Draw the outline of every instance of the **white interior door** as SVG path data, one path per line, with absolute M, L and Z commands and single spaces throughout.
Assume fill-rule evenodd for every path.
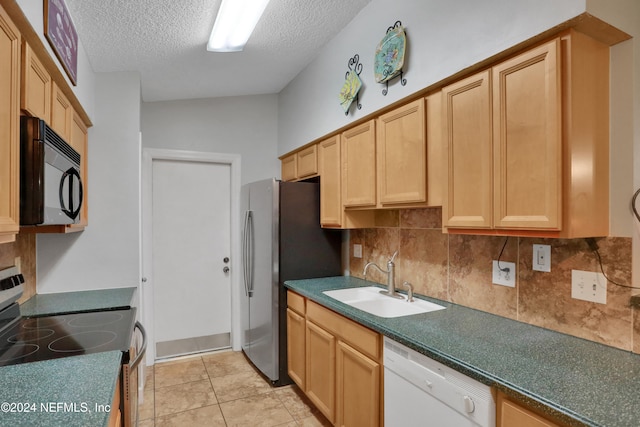
M 152 257 L 154 338 L 156 358 L 161 358 L 210 350 L 230 346 L 231 318 L 231 165 L 222 163 L 167 159 L 152 159 L 151 217 L 152 225 Z

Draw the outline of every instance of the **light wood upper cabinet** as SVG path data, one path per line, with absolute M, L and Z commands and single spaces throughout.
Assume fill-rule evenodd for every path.
M 444 88 L 444 107 L 447 136 L 447 165 L 445 202 L 443 206 L 443 225 L 451 232 L 473 232 L 571 238 L 608 235 L 608 182 L 609 178 L 608 131 L 608 76 L 609 62 L 608 47 L 573 29 L 560 36 L 496 65 L 492 68 Z
M 88 131 L 81 117 L 74 111 L 72 111 L 72 116 L 69 143 L 81 156 L 80 173 L 83 189 L 83 202 L 80 213 L 80 222 L 77 224 L 68 225 L 69 231 L 77 231 L 83 229 L 88 225 L 88 139 Z
M 0 243 L 13 242 L 19 230 L 19 139 L 20 131 L 19 114 L 20 63 L 21 37 L 17 29 L 4 10 L 0 5 L 0 91 L 3 95 L 0 99 Z
M 341 193 L 341 165 L 340 154 L 341 150 L 340 141 L 340 136 L 337 135 L 319 143 L 319 173 L 321 178 L 320 191 L 320 221 L 322 226 L 327 227 L 341 227 L 343 212 Z
M 410 203 L 427 203 L 427 150 L 426 131 L 425 102 L 422 98 L 382 115 L 377 119 L 377 151 L 378 191 L 379 201 L 382 206 Z
M 48 124 L 51 123 L 51 114 L 50 112 L 51 106 L 52 81 L 49 73 L 32 50 L 28 43 L 24 42 L 22 54 L 22 74 L 23 78 L 21 96 L 21 109 L 32 116 L 45 120 Z
M 297 171 L 297 178 L 301 179 L 317 175 L 318 173 L 317 144 L 311 146 L 299 151 L 296 153 Z
M 309 178 L 318 175 L 319 166 L 318 157 L 318 149 L 317 144 L 315 144 L 281 158 L 281 175 L 283 181 L 294 181 Z
M 375 120 L 371 120 L 344 132 L 341 136 L 342 164 L 342 194 L 344 207 L 367 207 L 374 208 L 377 202 L 376 193 L 376 151 L 375 128 Z
M 494 211 L 494 228 L 536 228 L 561 229 L 561 214 L 562 170 L 561 103 L 560 40 L 556 39 L 496 66 L 492 69 L 493 89 Z
M 295 181 L 297 178 L 297 166 L 296 157 L 295 153 L 281 159 L 281 176 L 283 181 Z
M 444 174 L 445 198 L 443 205 L 443 223 L 450 227 L 490 228 L 492 224 L 492 159 L 490 71 L 484 71 L 443 88 L 443 97 L 446 125 L 447 172 Z
M 54 82 L 52 85 L 51 108 L 51 116 L 50 127 L 66 141 L 70 141 L 72 135 L 73 107 L 58 85 Z

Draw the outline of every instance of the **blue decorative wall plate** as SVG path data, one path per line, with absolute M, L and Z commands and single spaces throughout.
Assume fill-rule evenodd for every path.
M 382 83 L 393 78 L 400 73 L 404 64 L 404 59 L 406 48 L 406 37 L 403 26 L 399 25 L 389 29 L 385 36 L 381 41 L 376 49 L 374 65 L 375 82 Z

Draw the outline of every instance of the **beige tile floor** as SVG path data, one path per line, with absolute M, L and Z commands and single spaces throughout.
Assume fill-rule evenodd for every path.
M 139 409 L 139 427 L 192 426 L 234 426 L 261 427 L 284 426 L 288 427 L 301 426 L 329 426 L 330 424 L 308 400 L 295 385 L 275 388 L 261 377 L 241 352 L 226 351 L 155 364 L 154 368 L 147 368 L 143 405 Z

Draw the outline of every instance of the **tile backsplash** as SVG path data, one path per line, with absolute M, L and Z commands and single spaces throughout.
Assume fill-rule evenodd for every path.
M 377 228 L 350 230 L 350 249 L 355 244 L 363 245 L 363 258 L 355 258 L 350 254 L 350 274 L 361 278 L 364 263 L 372 261 L 383 267 L 394 250 L 400 251 L 396 260 L 396 286 L 400 287 L 405 280 L 413 284 L 415 292 L 505 317 L 623 349 L 640 353 L 640 321 L 637 310 L 628 304 L 633 290 L 607 283 L 607 304 L 599 304 L 571 298 L 571 270 L 600 272 L 600 266 L 594 253 L 583 239 L 508 238 L 501 260 L 516 263 L 516 287 L 512 288 L 492 284 L 492 260 L 496 260 L 505 242 L 505 237 L 491 236 L 442 234 L 441 208 L 386 211 L 376 219 Z M 596 238 L 605 272 L 609 278 L 620 284 L 631 285 L 632 265 L 632 239 L 617 237 Z M 551 273 L 539 272 L 532 269 L 534 244 L 551 245 Z M 387 277 L 370 268 L 367 279 L 384 284 Z

